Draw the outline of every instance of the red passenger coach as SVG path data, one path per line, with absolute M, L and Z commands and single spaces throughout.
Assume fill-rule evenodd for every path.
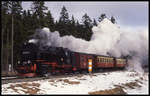
M 97 55 L 96 62 L 96 67 L 99 68 L 110 68 L 114 67 L 114 58 L 110 57 L 98 56 Z
M 77 69 L 78 70 L 88 70 L 88 60 L 91 59 L 92 59 L 92 63 L 94 63 L 94 56 L 90 54 L 82 53 L 75 52 L 75 57 L 73 58 L 77 58 L 74 60 L 76 61 L 75 66 Z M 94 67 L 94 64 L 92 64 L 93 66 L 91 67 Z
M 126 59 L 117 58 L 116 61 L 116 67 L 119 68 L 124 68 L 127 64 Z
M 92 59 L 93 62 L 94 60 L 93 61 L 94 57 L 91 55 L 84 54 L 80 53 L 79 56 L 80 54 L 80 62 L 79 63 L 80 69 L 88 69 L 88 59 Z

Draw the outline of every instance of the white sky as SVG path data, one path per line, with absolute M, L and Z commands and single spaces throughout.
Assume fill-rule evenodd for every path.
M 109 19 L 112 15 L 113 16 L 115 17 L 118 24 L 123 26 L 144 27 L 148 27 L 148 7 L 149 7 L 148 4 L 150 2 L 120 2 L 101 2 L 95 1 L 91 2 L 91 1 L 89 2 L 85 1 L 87 2 L 79 1 L 81 2 L 70 1 L 72 2 L 65 1 L 67 2 L 63 1 L 59 2 L 49 1 L 50 2 L 45 2 L 45 6 L 47 6 L 49 11 L 51 11 L 52 15 L 56 21 L 60 16 L 60 12 L 63 5 L 65 6 L 69 14 L 69 15 L 71 19 L 71 15 L 74 15 L 75 19 L 81 20 L 82 16 L 86 13 L 90 16 L 91 19 L 95 18 L 97 20 L 101 13 L 106 13 L 106 14 Z M 22 5 L 24 9 L 30 9 L 31 7 L 32 2 L 23 2 L 23 4 Z

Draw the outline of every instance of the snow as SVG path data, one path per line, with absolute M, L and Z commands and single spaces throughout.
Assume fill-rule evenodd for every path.
M 142 83 L 143 83 L 141 88 L 134 89 L 132 90 L 129 89 L 125 90 L 129 93 L 127 94 L 141 94 L 139 95 L 144 94 L 149 94 L 149 85 L 148 87 L 149 83 L 149 79 L 148 76 L 149 78 L 148 74 L 145 74 L 144 78 L 145 76 L 145 81 L 147 82 L 142 81 Z M 147 75 L 147 76 L 146 77 L 146 75 Z
M 0 79 L 10 79 L 13 78 L 11 79 L 16 78 L 18 77 L 3 77 Z
M 139 80 L 143 83 L 137 83 L 142 86 L 141 87 L 137 87 L 134 89 L 128 88 L 126 85 L 126 88 L 122 89 L 128 94 L 149 94 L 148 90 L 149 88 L 149 81 L 148 77 L 149 75 L 148 73 L 143 75 L 136 72 L 126 71 L 117 71 L 113 72 L 97 73 L 93 73 L 92 77 L 89 75 L 76 76 L 72 77 L 61 78 L 57 78 L 42 80 L 30 82 L 26 82 L 30 84 L 35 83 L 37 83 L 41 85 L 36 87 L 37 88 L 39 89 L 36 94 L 88 94 L 88 92 L 92 92 L 102 90 L 115 88 L 115 85 L 120 85 L 132 82 L 136 82 L 134 81 Z M 11 85 L 22 84 L 25 82 L 19 82 L 21 83 L 16 83 L 2 84 L 2 94 L 32 94 L 30 93 L 26 93 L 23 91 L 21 90 L 28 90 L 17 86 L 14 88 L 18 90 L 17 92 L 13 89 L 9 88 Z M 32 88 L 36 86 L 27 86 L 28 88 Z M 75 82 L 75 84 L 71 84 L 70 82 Z M 144 79 L 141 79 L 142 78 Z

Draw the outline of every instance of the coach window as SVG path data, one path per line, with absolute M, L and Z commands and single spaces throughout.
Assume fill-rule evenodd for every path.
M 119 59 L 119 64 L 121 64 L 121 61 Z
M 117 60 L 117 64 L 119 64 L 119 60 Z
M 119 64 L 120 63 L 118 59 L 117 63 Z

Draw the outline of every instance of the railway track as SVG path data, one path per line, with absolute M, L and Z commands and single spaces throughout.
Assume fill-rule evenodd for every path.
M 50 79 L 63 78 L 77 76 L 85 75 L 89 75 L 89 74 L 85 72 L 81 73 L 77 72 L 79 73 L 73 73 L 75 74 L 72 73 L 68 74 L 70 73 L 66 74 L 57 74 L 46 77 L 17 77 L 19 76 L 13 77 L 15 76 L 11 77 L 9 75 L 9 78 L 6 78 L 5 76 L 5 80 L 3 75 L 3 77 L 0 78 L 2 78 L 1 81 L 2 84 L 13 83 L 24 82 L 28 82 L 40 80 Z M 111 72 L 114 70 L 109 71 L 111 70 L 107 71 L 102 71 L 104 72 L 100 71 L 94 72 L 92 73 L 97 73 L 102 72 L 100 73 L 107 72 Z
M 79 74 L 65 74 L 53 75 L 46 77 L 11 77 L 13 78 L 9 77 L 11 78 L 5 78 L 4 80 L 4 77 L 2 77 L 1 82 L 3 84 L 11 83 L 24 82 L 28 82 L 40 80 L 51 79 L 62 78 L 75 76 L 82 75 L 84 74 L 79 73 L 81 74 L 77 73 Z M 87 74 L 86 72 L 84 75 Z

